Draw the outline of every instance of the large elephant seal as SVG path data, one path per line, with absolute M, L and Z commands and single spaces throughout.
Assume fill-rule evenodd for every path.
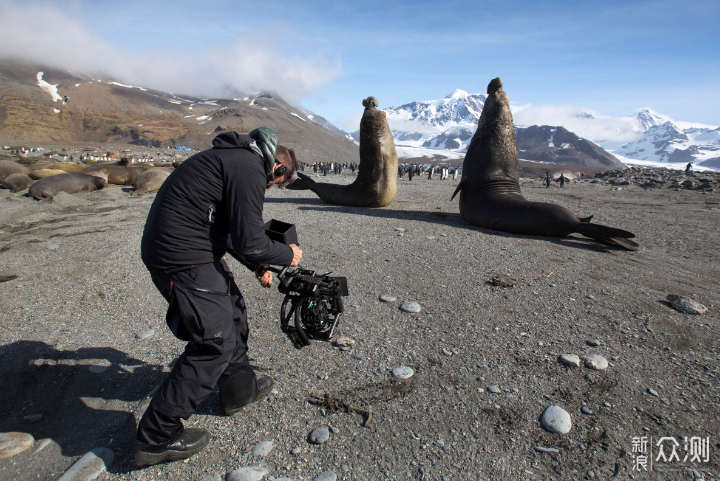
M 148 192 L 158 190 L 170 174 L 170 170 L 163 168 L 154 168 L 146 171 L 139 175 L 135 181 L 135 191 L 131 194 L 141 196 Z
M 28 176 L 24 174 L 19 173 L 15 173 L 8 176 L 0 183 L 0 188 L 6 189 L 10 189 L 12 193 L 16 193 L 28 189 L 35 181 Z
M 19 173 L 26 175 L 30 173 L 30 169 L 25 166 L 12 161 L 0 161 L 0 181 L 4 180 L 7 177 L 12 174 Z
M 79 173 L 64 173 L 44 178 L 34 183 L 29 189 L 29 194 L 37 200 L 50 199 L 60 192 L 65 192 L 71 194 L 86 190 L 91 192 L 106 187 L 107 183 L 104 179 Z
M 555 204 L 528 201 L 523 196 L 519 187 L 518 170 L 518 153 L 513 130 L 513 120 L 507 95 L 502 88 L 501 78 L 495 78 L 489 84 L 487 90 L 488 95 L 475 133 L 468 148 L 463 164 L 463 172 L 461 181 L 452 197 L 460 192 L 460 212 L 463 219 L 472 224 L 480 227 L 518 234 L 562 237 L 576 232 L 606 244 L 616 245 L 635 251 L 639 244 L 627 239 L 635 237 L 631 232 L 600 225 L 589 224 L 590 218 L 581 219 L 567 209 Z
M 348 185 L 318 183 L 301 173 L 297 173 L 299 179 L 285 187 L 294 190 L 301 190 L 310 189 L 324 201 L 331 204 L 361 207 L 385 207 L 393 201 L 397 192 L 397 186 L 396 182 L 398 167 L 398 160 L 393 138 L 388 125 L 385 112 L 377 110 L 378 102 L 375 97 L 369 97 L 362 102 L 365 109 L 360 125 L 360 145 L 359 150 L 360 160 L 358 177 L 354 182 Z

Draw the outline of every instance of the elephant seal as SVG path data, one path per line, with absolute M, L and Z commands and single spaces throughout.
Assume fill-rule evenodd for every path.
M 107 183 L 104 179 L 79 173 L 63 173 L 41 179 L 33 184 L 29 189 L 29 194 L 37 200 L 50 199 L 60 192 L 65 192 L 71 194 L 86 190 L 91 192 L 106 187 Z
M 531 202 L 524 198 L 519 187 L 518 168 L 518 153 L 513 130 L 513 120 L 507 95 L 502 88 L 501 78 L 495 78 L 489 84 L 487 90 L 488 95 L 475 133 L 468 148 L 463 164 L 462 179 L 451 199 L 460 192 L 460 214 L 465 221 L 480 227 L 517 234 L 562 237 L 576 232 L 606 244 L 615 245 L 631 250 L 638 250 L 638 244 L 627 239 L 636 237 L 630 232 L 601 225 L 589 224 L 590 218 L 581 219 L 564 207 L 549 203 Z
M 68 173 L 63 170 L 42 168 L 43 169 L 39 169 L 31 171 L 29 175 L 33 180 L 39 180 L 50 176 Z
M 94 166 L 86 168 L 82 172 L 84 175 L 88 175 L 103 178 L 110 184 L 129 186 L 133 185 L 137 177 L 147 169 L 139 167 L 126 167 L 115 165 L 104 165 L 102 166 Z
M 35 181 L 28 176 L 24 174 L 19 173 L 15 173 L 8 176 L 0 183 L 0 188 L 6 189 L 10 189 L 12 193 L 16 193 L 28 189 Z
M 79 172 L 87 168 L 87 165 L 75 163 L 76 162 L 63 162 L 59 163 L 49 164 L 46 168 L 49 169 L 63 170 L 63 171 L 72 173 Z
M 30 173 L 30 169 L 25 166 L 20 164 L 13 161 L 0 161 L 0 181 L 4 180 L 7 177 L 12 174 L 19 173 L 26 175 Z
M 395 198 L 397 191 L 396 181 L 398 169 L 398 160 L 393 138 L 388 125 L 385 112 L 376 109 L 379 101 L 374 97 L 369 97 L 362 102 L 365 109 L 360 125 L 360 145 L 359 149 L 360 161 L 358 178 L 351 184 L 345 185 L 318 183 L 301 173 L 297 173 L 299 179 L 285 187 L 292 190 L 303 190 L 310 189 L 324 201 L 331 204 L 361 207 L 383 207 L 389 205 Z
M 152 168 L 140 174 L 135 181 L 135 191 L 131 194 L 141 196 L 148 192 L 158 190 L 166 179 L 170 174 L 169 170 L 162 168 Z

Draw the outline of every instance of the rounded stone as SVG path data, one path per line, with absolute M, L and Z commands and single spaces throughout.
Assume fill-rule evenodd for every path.
M 231 471 L 227 476 L 226 481 L 261 481 L 269 472 L 268 468 L 260 467 L 243 467 L 236 470 Z
M 567 366 L 574 367 L 580 367 L 580 359 L 578 355 L 572 354 L 562 354 L 558 359 L 560 363 Z
M 32 415 L 28 415 L 23 417 L 24 420 L 29 423 L 33 423 L 38 421 L 44 416 L 41 414 L 34 414 Z
M 268 455 L 273 449 L 275 445 L 272 441 L 262 441 L 253 447 L 251 454 L 256 457 L 263 457 Z
M 569 433 L 572 427 L 572 422 L 569 413 L 559 406 L 551 405 L 542 413 L 541 422 L 545 429 L 552 433 L 563 434 Z
M 337 480 L 337 476 L 335 472 L 331 470 L 328 470 L 323 472 L 313 479 L 313 481 L 335 481 Z
M 383 296 L 379 296 L 379 300 L 382 302 L 392 302 L 396 301 L 396 297 L 381 295 Z
M 407 379 L 413 376 L 414 375 L 414 371 L 411 367 L 405 366 L 400 366 L 402 367 L 395 368 L 392 372 L 394 377 L 400 379 Z
M 145 339 L 151 337 L 155 332 L 155 330 L 151 328 L 152 329 L 143 330 L 136 333 L 135 336 L 138 339 Z
M 586 406 L 584 406 L 581 408 L 581 412 L 586 415 L 590 415 L 592 414 L 592 410 Z
M 309 441 L 314 444 L 323 444 L 328 441 L 330 435 L 329 428 L 325 426 L 317 428 L 310 433 L 309 437 Z
M 91 365 L 89 368 L 90 371 L 94 373 L 101 373 L 107 370 L 108 368 L 107 366 L 99 365 Z
M 0 433 L 0 459 L 4 459 L 20 453 L 31 447 L 35 442 L 34 438 L 30 434 L 17 432 L 9 432 L 5 433 Z
M 586 344 L 593 347 L 596 347 L 600 345 L 600 340 L 598 339 L 591 339 L 586 341 Z
M 50 250 L 55 250 L 59 248 L 59 245 L 57 244 L 50 244 L 46 245 L 46 248 Z
M 416 302 L 411 301 L 407 301 L 400 305 L 400 310 L 411 313 L 419 313 L 421 310 L 421 306 Z
M 493 393 L 499 393 L 500 391 L 499 387 L 496 385 L 490 385 L 487 389 L 488 392 Z
M 603 356 L 592 354 L 594 355 L 589 355 L 584 358 L 585 367 L 596 370 L 603 370 L 607 369 L 608 365 L 608 361 Z

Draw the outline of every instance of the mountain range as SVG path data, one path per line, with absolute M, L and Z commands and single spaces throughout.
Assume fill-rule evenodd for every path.
M 693 162 L 704 167 L 720 168 L 720 128 L 675 122 L 668 117 L 644 109 L 626 118 L 619 118 L 615 125 L 610 125 L 610 131 L 622 134 L 631 141 L 619 143 L 613 139 L 593 138 L 582 138 L 560 125 L 515 126 L 516 138 L 521 158 L 545 162 L 571 163 L 576 165 L 621 167 L 623 162 Z M 443 99 L 410 103 L 385 109 L 390 126 L 397 146 L 411 155 L 423 155 L 432 156 L 433 151 L 465 152 L 474 133 L 487 96 L 483 94 L 469 94 L 461 90 L 456 90 Z M 593 123 L 604 122 L 607 131 L 607 119 L 600 120 L 585 111 L 574 116 L 586 123 L 588 131 L 602 132 L 592 128 Z M 570 141 L 552 141 L 556 133 Z M 359 132 L 352 132 L 351 136 L 357 140 Z
M 212 139 L 220 132 L 230 130 L 246 133 L 259 126 L 267 126 L 277 132 L 282 144 L 295 150 L 300 160 L 312 162 L 319 161 L 358 161 L 358 147 L 338 129 L 321 117 L 287 103 L 280 97 L 267 93 L 251 97 L 228 99 L 211 99 L 154 90 L 148 86 L 127 85 L 118 80 L 80 74 L 12 60 L 0 60 L 0 140 L 7 145 L 25 144 L 33 146 L 38 144 L 89 143 L 131 144 L 158 147 L 172 147 L 183 146 L 198 150 L 210 148 Z

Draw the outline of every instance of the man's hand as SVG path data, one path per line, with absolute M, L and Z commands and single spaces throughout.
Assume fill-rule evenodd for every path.
M 264 274 L 260 275 L 256 272 L 256 277 L 259 281 L 263 287 L 267 288 L 271 287 L 272 283 L 273 275 L 272 277 L 272 272 L 266 270 Z
M 291 266 L 297 266 L 299 263 L 302 257 L 302 251 L 298 246 L 294 244 L 290 244 L 289 247 L 292 249 L 293 253 L 293 259 L 291 263 Z

